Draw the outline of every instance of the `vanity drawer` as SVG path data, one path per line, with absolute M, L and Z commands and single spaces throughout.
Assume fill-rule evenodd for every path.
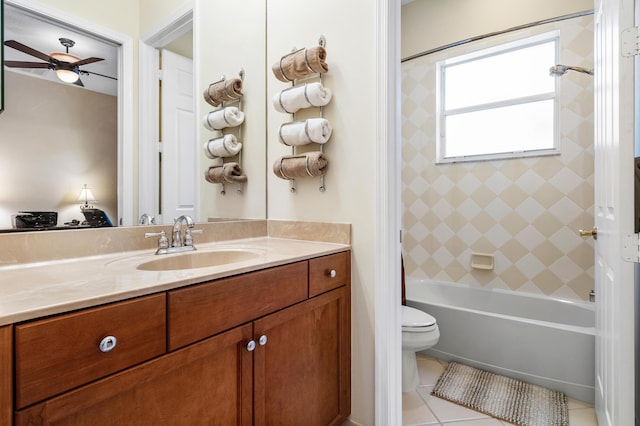
M 35 321 L 15 326 L 16 409 L 18 409 L 162 354 L 166 352 L 166 295 L 162 293 Z M 101 341 L 109 336 L 117 338 L 114 348 L 104 352 L 100 347 Z
M 308 262 L 301 262 L 223 279 L 168 292 L 168 349 L 173 350 L 203 339 L 307 299 L 308 295 L 307 282 Z
M 313 297 L 320 294 L 347 284 L 350 277 L 349 273 L 350 269 L 349 264 L 349 259 L 350 251 L 335 254 L 309 260 L 309 297 Z

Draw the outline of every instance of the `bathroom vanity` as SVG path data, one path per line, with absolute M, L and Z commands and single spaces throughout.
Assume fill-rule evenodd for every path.
M 350 414 L 350 253 L 349 246 L 325 248 L 321 245 L 288 262 L 284 257 L 276 261 L 268 253 L 253 261 L 239 263 L 242 267 L 214 268 L 201 278 L 191 273 L 132 271 L 130 277 L 121 278 L 124 271 L 141 259 L 113 260 L 120 281 L 156 278 L 159 286 L 136 290 L 141 295 L 15 322 L 0 327 L 0 424 L 24 425 L 170 424 L 174 425 L 211 424 L 229 425 L 296 424 L 317 425 L 342 424 Z M 263 246 L 267 252 L 279 244 L 265 239 Z

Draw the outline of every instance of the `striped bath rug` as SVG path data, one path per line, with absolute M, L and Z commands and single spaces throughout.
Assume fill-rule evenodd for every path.
M 521 426 L 564 426 L 569 425 L 567 397 L 562 393 L 539 386 L 474 368 L 457 362 L 450 362 L 447 368 L 438 380 L 432 394 L 441 398 L 464 406 L 502 420 Z

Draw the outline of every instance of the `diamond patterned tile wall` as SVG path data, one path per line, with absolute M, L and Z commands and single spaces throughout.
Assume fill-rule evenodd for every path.
M 593 141 L 593 77 L 577 73 L 567 73 L 561 79 L 560 119 L 561 155 L 554 156 L 436 165 L 435 63 L 447 55 L 455 55 L 555 29 L 560 30 L 560 63 L 592 68 L 593 16 L 585 16 L 487 39 L 402 63 L 402 153 L 403 159 L 402 186 L 405 269 L 409 276 L 585 300 L 593 286 L 593 243 L 578 236 L 577 230 L 593 226 L 593 190 L 594 168 Z M 471 252 L 494 254 L 495 266 L 492 271 L 471 269 Z

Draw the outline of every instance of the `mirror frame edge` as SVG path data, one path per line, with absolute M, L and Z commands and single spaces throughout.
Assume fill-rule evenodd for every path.
M 4 0 L 0 0 L 0 115 L 4 110 Z

